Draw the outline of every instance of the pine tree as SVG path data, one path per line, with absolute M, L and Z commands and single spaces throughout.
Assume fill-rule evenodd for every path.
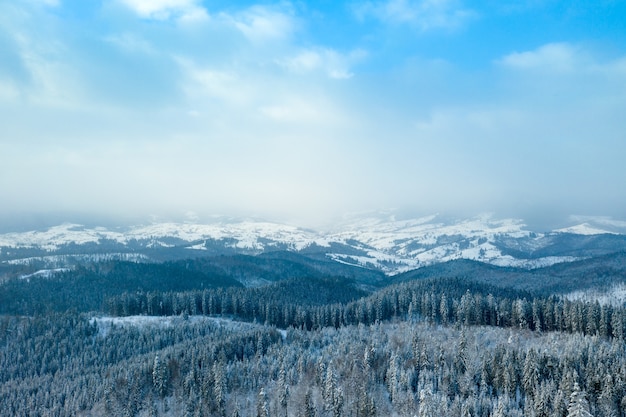
M 624 338 L 624 325 L 623 320 L 622 311 L 618 310 L 614 310 L 612 313 L 610 325 L 612 332 L 613 337 L 623 341 Z
M 583 390 L 582 392 L 578 384 L 579 383 L 575 383 L 573 391 L 571 395 L 567 411 L 568 411 L 567 417 L 593 417 L 589 410 L 589 405 L 586 399 Z
M 419 410 L 418 417 L 434 417 L 435 415 L 432 398 L 432 393 L 430 388 L 423 388 L 419 394 Z
M 467 347 L 467 340 L 465 330 L 465 328 L 462 328 L 457 347 L 457 354 L 455 358 L 455 366 L 460 375 L 466 372 L 468 366 Z
M 300 417 L 314 417 L 316 416 L 316 412 L 315 407 L 313 403 L 312 397 L 312 393 L 309 389 L 307 391 L 304 398 L 304 402 L 302 406 L 302 409 L 300 413 Z
M 224 364 L 220 361 L 216 361 L 213 365 L 212 371 L 214 384 L 213 385 L 213 393 L 216 409 L 217 407 L 217 413 L 221 416 L 225 415 L 225 407 L 227 387 L 226 384 L 226 380 L 224 372 Z
M 327 368 L 326 376 L 323 387 L 322 393 L 325 409 L 335 417 L 341 416 L 341 411 L 343 407 L 344 399 L 343 389 L 337 385 L 337 377 L 331 363 Z
M 365 384 L 362 384 L 359 391 L 357 402 L 357 417 L 375 417 L 375 407 L 372 399 L 369 394 Z
M 619 412 L 615 397 L 615 393 L 613 377 L 610 373 L 607 373 L 602 383 L 602 391 L 600 395 L 598 403 L 603 416 L 608 417 L 615 417 L 619 416 Z
M 258 396 L 257 405 L 257 417 L 270 417 L 268 398 L 264 388 L 261 388 L 261 389 Z
M 332 363 L 327 367 L 322 390 L 322 395 L 324 402 L 324 406 L 327 411 L 331 412 L 333 409 L 334 400 L 334 396 L 337 385 L 337 378 L 332 367 Z
M 504 401 L 501 396 L 500 398 L 499 396 L 497 403 L 494 413 L 493 412 L 493 417 L 505 417 L 507 416 L 506 411 L 506 406 Z
M 286 380 L 286 374 L 284 364 L 282 364 L 279 371 L 278 386 L 278 390 L 279 404 L 283 409 L 286 417 L 289 414 L 287 408 L 289 396 L 290 396 L 289 387 Z
M 241 414 L 239 402 L 237 401 L 235 404 L 234 409 L 232 413 L 232 417 L 241 417 Z
M 165 395 L 167 382 L 166 377 L 166 371 L 165 364 L 161 361 L 158 353 L 157 353 L 154 360 L 153 365 L 153 369 L 152 373 L 153 383 L 154 387 L 159 395 L 162 397 Z
M 386 376 L 386 380 L 388 389 L 392 403 L 397 401 L 397 396 L 399 389 L 399 362 L 397 354 L 394 352 L 391 356 L 389 362 L 389 366 L 387 370 Z
M 538 388 L 536 388 L 536 393 L 533 399 L 535 407 L 535 412 L 537 417 L 549 417 L 555 414 L 550 412 L 553 407 L 552 400 L 554 396 L 555 385 L 553 381 L 545 382 L 544 380 Z
M 439 308 L 439 312 L 441 316 L 441 320 L 444 325 L 448 325 L 449 313 L 449 308 L 447 298 L 445 294 L 445 293 L 441 295 L 441 300 Z
M 557 390 L 552 400 L 552 406 L 553 414 L 551 415 L 558 416 L 562 416 L 566 414 L 567 408 L 567 401 L 568 403 L 567 397 L 562 390 Z
M 341 387 L 337 387 L 333 395 L 333 405 L 332 409 L 333 413 L 333 417 L 341 417 L 342 413 L 342 409 L 344 404 L 344 396 L 343 391 Z
M 539 367 L 538 362 L 537 355 L 534 349 L 530 349 L 526 356 L 524 366 L 522 377 L 522 385 L 526 394 L 535 397 L 535 390 L 538 385 L 539 381 Z

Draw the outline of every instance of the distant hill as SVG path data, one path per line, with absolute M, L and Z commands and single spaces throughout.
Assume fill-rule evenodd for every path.
M 228 219 L 210 224 L 162 223 L 124 228 L 86 227 L 74 224 L 65 224 L 43 230 L 0 234 L 0 279 L 11 276 L 12 271 L 33 273 L 42 269 L 69 268 L 88 263 L 111 260 L 154 263 L 184 259 L 240 255 L 253 257 L 263 255 L 259 259 L 248 258 L 247 274 L 250 280 L 272 281 L 261 272 L 272 264 L 271 258 L 280 258 L 281 268 L 289 268 L 287 253 L 305 255 L 307 267 L 329 274 L 329 268 L 337 270 L 337 264 L 359 267 L 391 276 L 430 265 L 461 259 L 472 260 L 497 266 L 533 269 L 626 251 L 626 236 L 621 229 L 585 223 L 551 232 L 530 231 L 522 221 L 513 219 L 496 219 L 486 216 L 457 220 L 447 220 L 434 216 L 404 220 L 386 216 L 352 218 L 330 230 L 316 231 L 287 225 L 249 220 L 235 221 Z M 372 284 L 379 280 L 380 275 L 371 275 Z M 228 261 L 220 267 L 229 270 Z M 258 273 L 251 273 L 252 266 L 258 269 Z
M 524 290 L 546 294 L 556 293 L 563 294 L 573 291 L 589 289 L 607 289 L 618 284 L 626 283 L 626 252 L 620 252 L 567 263 L 562 263 L 532 270 L 510 267 L 500 267 L 475 261 L 462 259 L 434 265 L 397 275 L 392 278 L 393 283 L 419 279 L 453 277 L 508 288 Z

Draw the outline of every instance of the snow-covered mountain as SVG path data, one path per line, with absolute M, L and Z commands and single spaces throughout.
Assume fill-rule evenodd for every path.
M 16 264 L 39 262 L 49 267 L 61 268 L 72 262 L 88 259 L 95 260 L 105 259 L 154 260 L 241 253 L 252 254 L 281 250 L 324 256 L 342 263 L 380 270 L 391 275 L 424 266 L 456 259 L 471 259 L 496 265 L 533 268 L 577 260 L 589 256 L 626 250 L 626 235 L 617 232 L 623 224 L 614 221 L 608 225 L 586 219 L 581 223 L 547 233 L 532 232 L 520 219 L 495 219 L 489 215 L 454 221 L 445 221 L 437 215 L 407 220 L 397 220 L 392 216 L 355 217 L 346 220 L 331 230 L 317 231 L 281 224 L 249 220 L 241 221 L 224 220 L 209 224 L 179 223 L 155 223 L 149 225 L 115 229 L 100 227 L 90 228 L 75 224 L 63 224 L 45 230 L 0 234 L 0 262 Z

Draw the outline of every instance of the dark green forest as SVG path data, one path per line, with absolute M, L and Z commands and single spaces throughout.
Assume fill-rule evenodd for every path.
M 571 299 L 564 295 L 571 290 L 606 289 L 625 282 L 623 253 L 533 271 L 494 267 L 467 261 L 455 261 L 391 277 L 344 264 L 334 270 L 328 261 L 280 252 L 258 256 L 225 256 L 172 261 L 158 264 L 110 261 L 82 265 L 46 276 L 18 273 L 7 275 L 0 285 L 0 398 L 4 415 L 15 416 L 471 416 L 626 416 L 626 310 L 623 305 Z

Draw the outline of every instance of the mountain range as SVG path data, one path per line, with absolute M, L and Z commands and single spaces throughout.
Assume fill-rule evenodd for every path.
M 263 221 L 220 219 L 209 224 L 188 223 L 159 223 L 121 228 L 89 227 L 77 224 L 67 223 L 41 230 L 0 234 L 0 265 L 36 265 L 42 268 L 62 269 L 82 261 L 121 260 L 154 262 L 222 255 L 258 255 L 277 251 L 298 253 L 306 256 L 369 269 L 391 276 L 427 266 L 458 259 L 472 260 L 497 266 L 532 269 L 619 252 L 626 251 L 626 223 L 604 219 L 588 219 L 565 228 L 544 232 L 531 231 L 520 219 L 496 219 L 489 214 L 468 219 L 448 220 L 436 215 L 412 219 L 398 219 L 390 215 L 353 217 L 332 228 L 322 231 Z

